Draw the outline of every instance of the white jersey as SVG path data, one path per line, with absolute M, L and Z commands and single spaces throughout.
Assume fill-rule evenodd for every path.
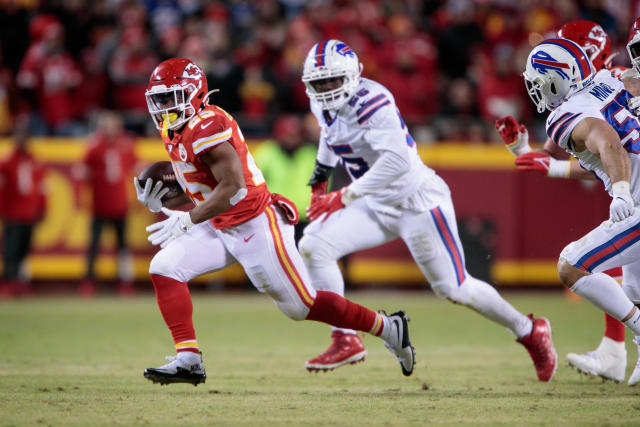
M 321 134 L 317 158 L 319 163 L 333 167 L 340 160 L 352 179 L 357 182 L 351 185 L 358 195 L 363 195 L 372 209 L 391 213 L 396 208 L 400 207 L 418 211 L 427 210 L 449 199 L 450 193 L 447 185 L 435 172 L 424 164 L 418 154 L 416 145 L 399 113 L 392 95 L 383 85 L 362 77 L 353 97 L 338 112 L 322 110 L 320 103 L 311 100 L 311 110 L 321 127 Z M 386 180 L 383 186 L 378 186 L 374 189 L 366 187 L 365 183 L 372 180 L 375 169 L 368 173 L 381 156 L 387 152 L 398 154 L 403 160 L 401 169 L 384 171 L 388 174 L 393 173 L 393 179 Z
M 547 135 L 559 146 L 570 153 L 579 160 L 582 167 L 594 173 L 598 179 L 602 181 L 606 190 L 610 192 L 611 186 L 611 181 L 604 169 L 600 158 L 588 150 L 580 152 L 575 151 L 570 136 L 576 125 L 586 118 L 590 117 L 603 120 L 610 124 L 617 133 L 622 144 L 628 153 L 631 163 L 631 193 L 637 205 L 640 201 L 640 125 L 640 121 L 627 107 L 627 100 L 633 96 L 624 89 L 624 84 L 607 70 L 601 70 L 595 75 L 593 83 L 570 97 L 552 112 L 547 119 L 546 126 Z

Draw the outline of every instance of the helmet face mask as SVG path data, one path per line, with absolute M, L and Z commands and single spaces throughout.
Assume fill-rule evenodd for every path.
M 575 43 L 565 39 L 549 39 L 541 43 L 532 50 L 528 57 L 525 71 L 523 75 L 528 94 L 536 106 L 538 112 L 542 113 L 546 110 L 553 110 L 574 93 L 589 85 L 593 80 L 595 69 L 583 49 Z
M 196 64 L 189 60 L 182 58 L 172 58 L 158 65 L 151 76 L 145 95 L 149 112 L 158 130 L 166 130 L 177 129 L 194 116 L 202 107 L 205 92 L 207 92 L 207 83 L 203 72 Z
M 306 92 L 309 98 L 318 102 L 327 110 L 338 110 L 351 98 L 359 83 L 362 67 L 354 51 L 346 44 L 337 40 L 324 40 L 313 46 L 309 52 L 305 61 L 302 79 L 306 86 Z
M 627 51 L 631 60 L 632 66 L 636 73 L 640 74 L 640 17 L 634 23 L 630 31 L 627 46 Z

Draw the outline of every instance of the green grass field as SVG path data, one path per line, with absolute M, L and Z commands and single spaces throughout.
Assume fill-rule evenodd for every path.
M 196 329 L 207 367 L 208 382 L 197 387 L 180 383 L 163 387 L 149 383 L 142 375 L 143 368 L 164 364 L 164 356 L 174 353 L 172 342 L 150 293 L 131 299 L 104 297 L 88 300 L 68 298 L 38 298 L 0 302 L 0 425 L 252 425 L 422 425 L 431 424 L 588 425 L 640 425 L 640 388 L 582 377 L 564 364 L 564 355 L 570 351 L 587 351 L 598 345 L 603 328 L 603 315 L 585 302 L 570 301 L 561 293 L 532 294 L 512 293 L 505 295 L 520 310 L 550 317 L 553 324 L 554 339 L 561 363 L 552 383 L 538 383 L 528 354 L 505 329 L 489 322 L 469 310 L 434 298 L 430 292 L 406 293 L 350 293 L 352 299 L 377 309 L 405 309 L 411 318 L 410 331 L 417 354 L 417 364 L 413 376 L 404 378 L 396 361 L 377 338 L 364 338 L 369 353 L 365 364 L 344 367 L 327 374 L 309 374 L 303 368 L 304 361 L 322 351 L 329 343 L 329 328 L 314 322 L 292 322 L 279 312 L 269 299 L 256 293 L 236 294 L 213 293 L 194 295 Z M 636 347 L 629 341 L 628 376 L 636 362 Z

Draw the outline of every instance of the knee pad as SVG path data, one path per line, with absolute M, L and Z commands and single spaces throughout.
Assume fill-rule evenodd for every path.
M 281 312 L 286 315 L 290 319 L 298 321 L 305 320 L 309 312 L 309 308 L 304 305 L 301 301 L 297 300 L 279 301 L 274 298 L 274 301 L 278 307 Z
M 307 265 L 326 262 L 335 262 L 339 257 L 334 248 L 322 239 L 310 234 L 305 234 L 300 240 L 298 244 L 299 251 L 304 260 Z
M 149 273 L 168 277 L 181 282 L 188 282 L 191 278 L 186 276 L 179 268 L 179 264 L 182 258 L 184 250 L 180 244 L 172 244 L 156 253 L 156 254 L 151 261 L 149 267 Z
M 430 284 L 432 289 L 437 296 L 444 299 L 454 300 L 455 289 L 454 288 L 456 285 L 453 283 L 441 280 Z

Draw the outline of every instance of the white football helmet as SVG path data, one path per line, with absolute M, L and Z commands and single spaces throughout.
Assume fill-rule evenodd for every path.
M 338 40 L 332 39 L 318 42 L 310 50 L 305 60 L 302 79 L 306 86 L 306 92 L 310 99 L 318 101 L 327 110 L 338 110 L 348 101 L 355 91 L 359 83 L 362 65 L 358 60 L 356 53 L 346 44 Z M 342 76 L 342 83 L 340 87 L 328 91 L 318 92 L 314 86 L 315 81 L 327 79 Z
M 536 106 L 539 113 L 543 113 L 547 109 L 552 110 L 557 107 L 572 94 L 589 85 L 593 80 L 595 69 L 584 50 L 576 43 L 566 39 L 556 38 L 543 41 L 532 50 L 528 57 L 525 71 L 523 75 L 527 89 L 529 95 Z

